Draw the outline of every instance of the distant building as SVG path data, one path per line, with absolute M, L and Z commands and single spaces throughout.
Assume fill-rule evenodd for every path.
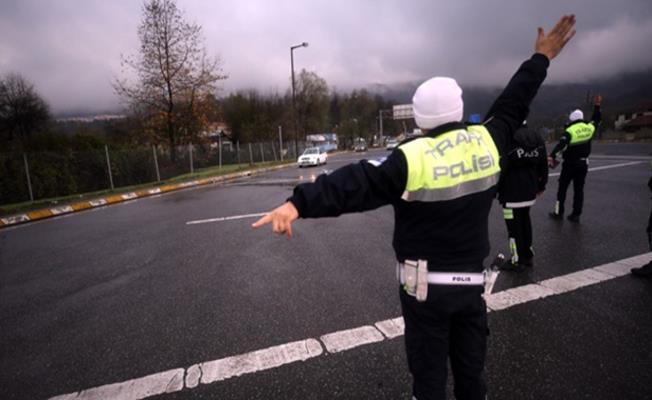
M 334 151 L 338 149 L 338 141 L 337 134 L 333 133 L 323 133 L 321 134 L 312 134 L 306 136 L 306 144 L 311 147 L 318 147 L 324 151 L 329 152 Z
M 639 106 L 635 112 L 629 113 L 619 114 L 614 124 L 615 130 L 623 130 L 629 132 L 633 132 L 645 128 L 652 128 L 652 101 Z
M 206 130 L 200 133 L 199 136 L 207 138 L 211 144 L 213 148 L 217 147 L 221 136 L 222 145 L 231 149 L 233 146 L 229 138 L 230 136 L 230 130 L 225 122 L 214 122 L 210 123 Z

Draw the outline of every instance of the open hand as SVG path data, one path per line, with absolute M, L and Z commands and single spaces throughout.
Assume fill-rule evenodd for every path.
M 561 51 L 566 44 L 575 34 L 575 16 L 571 14 L 572 15 L 564 15 L 557 23 L 547 35 L 542 28 L 538 26 L 538 35 L 535 44 L 535 52 L 545 55 L 550 60 L 556 57 Z
M 299 215 L 295 206 L 291 202 L 287 202 L 273 210 L 251 225 L 254 228 L 258 228 L 264 225 L 271 223 L 273 232 L 282 235 L 287 233 L 288 239 L 292 237 L 292 222 L 297 219 Z

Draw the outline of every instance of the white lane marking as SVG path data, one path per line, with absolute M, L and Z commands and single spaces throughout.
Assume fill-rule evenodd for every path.
M 379 330 L 389 339 L 391 339 L 403 335 L 404 331 L 404 321 L 402 317 L 380 321 L 374 324 L 378 330 Z
M 366 344 L 383 341 L 384 339 L 383 335 L 378 330 L 371 326 L 363 326 L 356 328 L 340 331 L 324 335 L 320 337 L 328 352 L 335 353 L 347 350 Z
M 253 214 L 249 214 L 232 216 L 215 218 L 200 220 L 190 221 L 186 222 L 187 225 L 200 224 L 205 223 L 218 222 L 238 219 L 258 217 L 264 216 L 267 213 L 255 213 Z M 616 164 L 605 166 L 590 168 L 589 167 L 588 171 L 594 171 L 622 167 L 638 164 L 642 162 L 628 162 L 626 163 Z M 549 174 L 549 176 L 557 176 L 561 173 L 552 173 L 554 174 Z M 314 175 L 310 177 L 310 180 L 314 181 L 315 177 Z M 305 178 L 301 175 L 300 180 L 302 180 Z
M 615 160 L 631 160 L 650 161 L 652 158 L 651 156 L 623 155 L 595 155 L 591 154 L 590 158 L 592 159 Z
M 325 348 L 328 353 L 335 353 L 345 351 L 366 344 L 378 342 L 402 336 L 404 332 L 404 322 L 401 316 L 391 319 L 375 322 L 375 327 L 368 325 L 323 335 L 320 339 L 324 346 L 317 340 L 311 338 L 221 359 L 199 363 L 184 369 L 176 369 L 123 382 L 106 385 L 50 398 L 49 400 L 92 400 L 109 398 L 119 400 L 141 399 L 159 394 L 194 388 L 201 384 L 208 384 L 238 376 L 278 367 L 298 361 L 302 361 L 322 355 Z M 489 312 L 494 312 L 550 296 L 568 292 L 629 274 L 631 268 L 645 264 L 652 259 L 652 252 L 650 252 L 531 284 L 510 289 L 485 296 Z
M 183 368 L 179 368 L 119 383 L 105 385 L 69 394 L 54 397 L 49 400 L 94 400 L 107 399 L 136 400 L 165 393 L 172 393 L 182 390 L 185 370 Z
M 272 347 L 236 356 L 229 357 L 218 360 L 205 362 L 197 365 L 197 368 L 201 374 L 200 383 L 207 384 L 228 379 L 233 377 L 278 367 L 287 364 L 299 361 L 303 361 L 320 355 L 324 352 L 321 344 L 315 339 L 308 339 L 300 341 L 293 342 Z M 187 387 L 189 383 L 192 384 L 195 382 L 187 382 Z
M 555 294 L 555 291 L 537 284 L 529 284 L 485 296 L 485 300 L 488 308 L 494 311 L 505 309 L 515 305 L 539 299 Z
M 198 224 L 216 222 L 232 220 L 248 218 L 259 217 L 266 215 L 268 213 L 254 213 L 250 214 L 232 216 L 213 218 L 209 219 L 199 220 L 190 221 L 186 222 L 186 225 Z
M 643 163 L 640 161 L 634 161 L 636 162 L 631 162 L 615 164 L 604 166 L 589 168 L 588 170 L 589 172 L 608 169 L 617 168 L 634 165 Z M 555 173 L 549 174 L 549 176 L 559 176 L 561 172 L 557 172 Z

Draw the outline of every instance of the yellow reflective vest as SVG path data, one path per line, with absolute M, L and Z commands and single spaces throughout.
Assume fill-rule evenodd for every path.
M 408 169 L 407 185 L 401 199 L 408 201 L 441 201 L 454 199 L 474 193 L 485 191 L 498 183 L 500 171 L 498 150 L 489 132 L 483 125 L 471 125 L 464 129 L 458 129 L 447 132 L 434 137 L 423 137 L 399 146 L 407 161 Z
M 571 146 L 584 143 L 590 141 L 596 129 L 594 124 L 590 123 L 582 122 L 578 122 L 569 126 L 566 130 L 570 136 L 570 140 L 569 145 Z

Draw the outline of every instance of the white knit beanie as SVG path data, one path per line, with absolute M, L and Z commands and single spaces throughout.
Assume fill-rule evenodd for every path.
M 462 90 L 454 79 L 446 77 L 434 77 L 421 84 L 416 90 L 412 100 L 415 121 L 418 127 L 424 129 L 431 129 L 449 122 L 462 121 L 463 109 Z
M 581 110 L 577 109 L 570 113 L 569 118 L 571 122 L 579 120 L 581 120 L 584 118 L 583 113 Z

